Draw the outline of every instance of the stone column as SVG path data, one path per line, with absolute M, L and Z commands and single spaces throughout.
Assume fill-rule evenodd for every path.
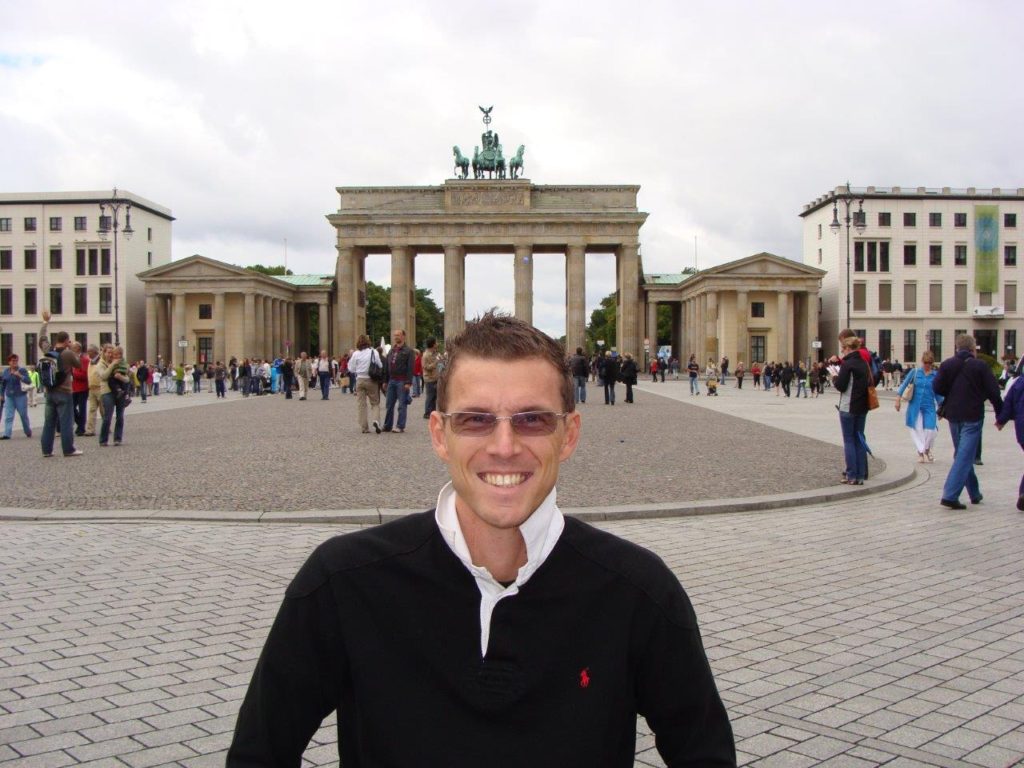
M 639 243 L 625 243 L 619 247 L 619 258 L 622 267 L 620 288 L 621 294 L 621 322 L 618 326 L 618 344 L 620 353 L 631 352 L 635 357 L 642 342 L 639 333 L 640 322 L 639 313 L 639 292 L 640 288 L 639 259 Z
M 318 356 L 321 350 L 329 350 L 329 346 L 328 307 L 326 302 L 320 301 L 318 305 L 319 346 L 320 347 L 311 353 L 312 358 Z
M 748 329 L 749 307 L 748 293 L 744 290 L 739 290 L 736 295 L 737 330 L 736 335 L 736 362 L 733 367 L 740 361 L 744 362 L 745 366 L 749 367 L 750 363 L 749 356 L 749 340 Z
M 226 328 L 225 305 L 225 295 L 224 291 L 214 292 L 214 305 L 213 309 L 214 331 L 214 341 L 213 350 L 214 362 L 219 361 L 225 364 L 227 363 L 226 354 Z
M 417 337 L 415 302 L 415 263 L 416 253 L 411 248 L 408 255 L 408 289 L 407 294 L 408 298 L 407 311 L 407 343 L 410 348 L 418 348 Z
M 177 347 L 178 340 L 184 337 L 188 340 L 186 334 L 186 295 L 182 293 L 176 293 L 173 297 L 173 325 L 172 329 L 173 343 L 176 353 L 174 362 L 187 360 L 187 347 L 183 350 Z
M 444 310 L 445 338 L 449 339 L 461 332 L 465 326 L 465 305 L 464 300 L 465 281 L 464 277 L 465 251 L 462 246 L 454 245 L 445 245 L 444 250 Z
M 263 326 L 262 357 L 269 360 L 273 358 L 273 311 L 272 306 L 273 300 L 268 296 L 264 296 L 262 300 L 264 307 L 263 314 L 264 322 Z
M 389 341 L 394 330 L 402 329 L 408 332 L 409 320 L 408 314 L 409 304 L 408 295 L 411 281 L 409 273 L 409 249 L 405 246 L 392 246 L 391 255 L 391 310 L 389 336 Z
M 818 359 L 817 350 L 812 348 L 812 342 L 819 338 L 819 320 L 817 308 L 817 294 L 813 292 L 805 292 L 805 299 L 806 315 L 804 319 L 807 339 L 805 354 L 811 356 L 813 362 Z
M 566 282 L 566 349 L 574 354 L 576 347 L 585 347 L 586 338 L 585 295 L 585 263 L 586 257 L 585 244 L 568 244 L 565 258 Z M 609 339 L 605 348 L 609 348 L 613 342 Z
M 158 342 L 158 300 L 156 296 L 147 294 L 145 299 L 146 321 L 146 334 L 145 359 L 152 365 L 156 360 L 158 352 L 157 344 Z
M 255 310 L 254 314 L 253 345 L 249 354 L 253 358 L 261 358 L 265 356 L 264 345 L 265 330 L 264 315 L 264 302 L 263 297 L 256 295 L 254 299 Z
M 781 289 L 777 294 L 777 361 L 782 362 L 788 360 L 792 362 L 791 351 L 791 326 L 789 293 Z
M 271 349 L 270 358 L 273 359 L 280 355 L 282 347 L 281 328 L 281 300 L 274 298 L 270 298 L 271 314 Z
M 339 247 L 336 265 L 336 281 L 337 287 L 335 307 L 335 335 L 339 348 L 347 349 L 355 347 L 355 342 L 358 334 L 357 325 L 357 305 L 356 270 L 354 249 L 350 247 Z
M 285 331 L 286 339 L 289 343 L 288 352 L 290 356 L 296 357 L 295 303 L 289 300 L 285 304 L 286 313 L 285 322 Z
M 253 357 L 255 353 L 256 317 L 256 305 L 255 296 L 251 293 L 245 293 L 244 298 L 243 323 L 243 343 L 242 358 L 249 358 Z
M 657 333 L 658 307 L 658 302 L 649 299 L 647 305 L 646 329 L 645 336 L 650 339 L 651 352 L 652 356 L 656 355 L 658 346 Z
M 514 268 L 515 298 L 515 317 L 533 325 L 533 260 L 532 245 L 515 245 Z

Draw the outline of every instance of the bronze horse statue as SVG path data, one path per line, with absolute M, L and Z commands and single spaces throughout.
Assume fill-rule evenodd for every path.
M 508 165 L 510 178 L 513 179 L 519 178 L 523 169 L 523 158 L 525 150 L 525 145 L 519 145 L 517 153 L 510 159 Z
M 468 178 L 470 160 L 461 153 L 460 149 L 457 145 L 452 147 L 455 160 L 455 173 L 457 178 L 464 179 Z

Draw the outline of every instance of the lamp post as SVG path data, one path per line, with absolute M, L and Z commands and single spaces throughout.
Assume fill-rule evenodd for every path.
M 118 196 L 118 191 L 115 186 L 111 199 L 99 203 L 100 212 L 100 224 L 98 232 L 101 239 L 105 240 L 107 235 L 113 231 L 113 263 L 114 279 L 113 292 L 115 321 L 114 338 L 115 346 L 120 346 L 119 279 L 118 241 L 118 230 L 122 232 L 125 238 L 130 240 L 134 231 L 131 226 L 130 219 L 131 202 L 127 199 Z M 123 209 L 125 220 L 123 230 L 120 226 L 119 216 Z
M 845 209 L 846 241 L 846 321 L 845 328 L 851 328 L 850 312 L 851 308 L 851 268 L 850 235 L 851 221 L 858 234 L 862 234 L 866 227 L 866 214 L 863 210 L 863 198 L 858 200 L 858 210 L 854 212 L 851 220 L 851 209 L 854 197 L 848 180 L 845 193 L 833 193 L 833 220 L 830 225 L 830 229 L 834 235 L 840 231 L 841 225 L 838 216 L 837 202 L 841 200 L 844 204 Z

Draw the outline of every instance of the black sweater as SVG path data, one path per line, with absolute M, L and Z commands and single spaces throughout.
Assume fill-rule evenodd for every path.
M 712 678 L 691 604 L 673 573 L 653 553 L 570 518 L 554 550 L 517 595 L 501 599 L 494 608 L 487 658 L 480 656 L 480 594 L 475 581 L 442 538 L 432 511 L 327 541 L 314 552 L 291 583 L 260 658 L 240 713 L 226 766 L 299 766 L 302 752 L 323 719 L 337 708 L 339 755 L 344 768 L 407 768 L 411 766 L 543 768 L 630 768 L 634 765 L 636 714 L 644 714 L 655 733 L 657 747 L 668 766 L 733 766 L 736 760 L 730 724 Z

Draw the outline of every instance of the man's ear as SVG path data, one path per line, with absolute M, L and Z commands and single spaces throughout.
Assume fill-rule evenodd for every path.
M 439 411 L 435 410 L 430 414 L 430 418 L 428 424 L 428 428 L 431 438 L 432 446 L 434 451 L 442 461 L 448 462 L 449 456 L 447 449 L 446 432 L 444 422 L 444 418 Z
M 563 443 L 559 456 L 559 459 L 562 463 L 571 457 L 575 451 L 580 437 L 581 427 L 581 417 L 579 411 L 573 411 L 565 417 L 566 427 Z

